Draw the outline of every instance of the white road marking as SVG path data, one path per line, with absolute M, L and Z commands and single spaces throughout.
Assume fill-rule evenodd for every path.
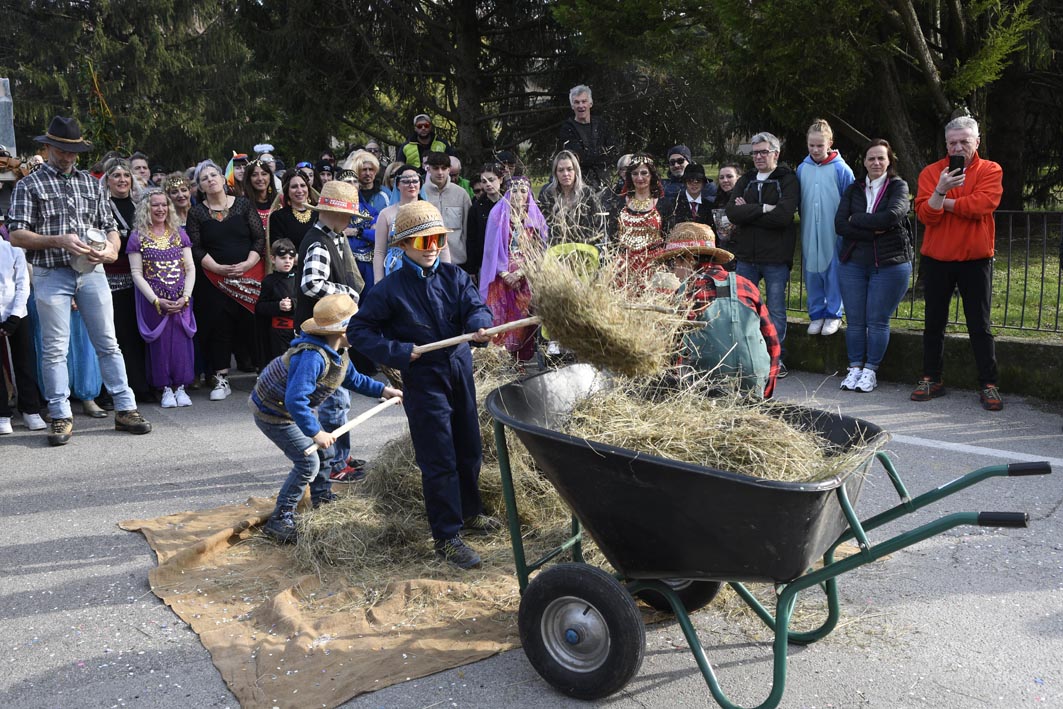
M 928 439 L 900 434 L 893 434 L 892 439 L 897 442 L 904 444 L 952 451 L 1007 459 L 1012 462 L 1039 462 L 1044 461 L 1058 468 L 1063 469 L 1063 458 L 1058 458 L 1041 455 L 1033 455 L 1011 451 L 965 444 Z

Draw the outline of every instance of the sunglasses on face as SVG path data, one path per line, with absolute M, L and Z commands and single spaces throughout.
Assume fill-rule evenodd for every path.
M 684 158 L 680 158 L 676 159 L 669 159 L 669 165 L 681 165 L 686 163 L 688 161 Z
M 432 123 L 426 123 L 422 122 L 415 125 L 415 129 L 416 128 L 420 129 L 431 128 Z
M 419 178 L 413 177 L 415 178 L 402 178 L 398 180 L 399 184 L 406 185 L 419 185 L 421 181 Z
M 279 248 L 273 251 L 273 255 L 276 257 L 296 257 L 296 251 L 291 249 L 283 248 Z
M 447 234 L 436 234 L 424 236 L 417 236 L 406 239 L 406 243 L 416 250 L 430 250 L 434 248 L 441 249 L 445 247 L 447 243 Z

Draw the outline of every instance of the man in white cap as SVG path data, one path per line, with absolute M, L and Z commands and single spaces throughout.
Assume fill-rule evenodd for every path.
M 439 152 L 449 154 L 453 152 L 451 146 L 444 141 L 437 137 L 431 118 L 426 114 L 422 113 L 415 116 L 413 121 L 414 129 L 407 142 L 400 147 L 399 154 L 401 158 L 405 163 L 420 169 L 424 169 L 423 160 L 429 152 Z
M 136 434 L 150 433 L 152 425 L 139 414 L 133 393 L 128 384 L 125 365 L 115 334 L 111 293 L 101 264 L 117 261 L 120 241 L 109 203 L 95 178 L 75 167 L 79 155 L 92 147 L 82 136 L 80 126 L 74 118 L 54 117 L 46 133 L 34 139 L 48 147 L 48 161 L 16 184 L 7 221 L 12 244 L 27 249 L 29 262 L 34 266 L 32 279 L 43 338 L 41 357 L 44 389 L 52 421 L 48 437 L 50 446 L 64 445 L 70 440 L 73 428 L 67 362 L 70 328 L 71 300 L 76 303 L 97 355 L 104 385 L 115 403 L 115 429 Z M 91 236 L 102 233 L 106 238 L 95 242 L 96 248 L 89 246 Z

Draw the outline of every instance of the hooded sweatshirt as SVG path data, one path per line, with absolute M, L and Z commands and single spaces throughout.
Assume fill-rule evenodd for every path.
M 806 272 L 819 273 L 826 272 L 835 258 L 838 236 L 835 230 L 835 218 L 841 198 L 848 186 L 854 182 L 853 172 L 837 151 L 831 151 L 824 161 L 817 163 L 809 154 L 798 167 L 797 171 L 801 192 L 800 221 L 803 267 Z

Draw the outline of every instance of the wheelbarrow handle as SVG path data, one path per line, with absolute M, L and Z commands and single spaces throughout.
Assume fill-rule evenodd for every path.
M 351 430 L 365 421 L 394 405 L 402 403 L 402 397 L 395 396 L 386 400 L 369 410 L 352 419 L 331 432 L 333 436 L 337 437 Z M 304 456 L 309 456 L 320 448 L 316 443 L 315 443 L 303 450 Z
M 1042 475 L 1051 473 L 1051 465 L 1046 461 L 1015 463 L 1008 464 L 1008 476 Z
M 977 522 L 979 526 L 994 527 L 1019 528 L 1028 528 L 1029 516 L 1026 512 L 979 512 Z
M 413 353 L 421 354 L 472 341 L 477 333 L 467 333 L 462 335 L 413 347 Z M 505 332 L 513 329 L 540 324 L 542 320 L 538 317 L 529 317 L 496 326 L 485 330 L 486 334 L 491 336 Z

